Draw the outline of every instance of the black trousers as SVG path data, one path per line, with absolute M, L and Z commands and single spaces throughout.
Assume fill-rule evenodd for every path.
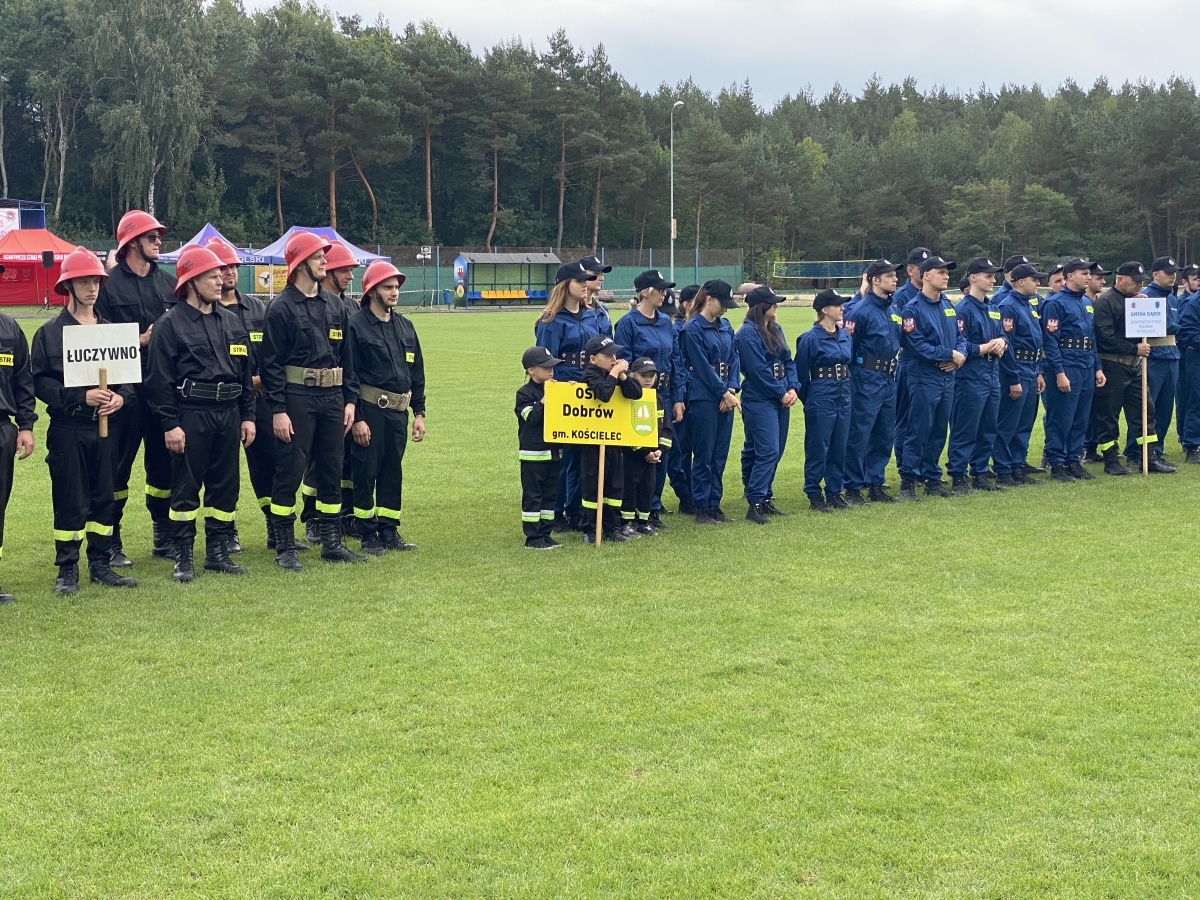
M 169 502 L 172 472 L 171 455 L 166 449 L 162 424 L 159 418 L 151 412 L 143 397 L 144 391 L 138 390 L 136 403 L 125 404 L 117 415 L 110 418 L 110 438 L 117 441 L 117 459 L 114 480 L 115 501 L 114 514 L 115 524 L 120 524 L 128 496 L 130 478 L 139 447 L 144 446 L 143 462 L 145 473 L 145 502 L 153 522 L 167 522 L 169 515 Z
M 5 514 L 12 488 L 16 447 L 18 429 L 6 416 L 0 423 L 0 555 L 2 557 Z
M 258 504 L 265 512 L 269 512 L 278 449 L 281 443 L 274 435 L 271 425 L 272 417 L 269 407 L 264 398 L 259 398 L 256 402 L 256 415 L 257 435 L 253 443 L 245 449 L 245 453 L 250 481 Z
M 1093 406 L 1094 438 L 1098 452 L 1102 453 L 1111 447 L 1117 446 L 1120 434 L 1119 418 L 1123 408 L 1125 416 L 1127 432 L 1136 436 L 1136 445 L 1141 446 L 1141 369 L 1128 367 L 1114 361 L 1102 360 L 1102 367 L 1106 380 L 1105 386 L 1094 391 Z M 1148 428 L 1149 440 L 1155 442 L 1155 410 L 1152 398 L 1147 397 Z
M 196 535 L 196 520 L 199 515 L 201 487 L 204 492 L 206 536 L 211 539 L 232 535 L 240 487 L 239 440 L 241 418 L 236 401 L 217 404 L 180 406 L 180 423 L 186 436 L 184 454 L 171 454 L 172 480 L 170 495 L 170 514 L 173 538 L 178 541 L 193 541 Z
M 655 492 L 655 482 L 658 468 L 658 464 L 647 462 L 646 454 L 656 448 L 626 447 L 620 449 L 624 458 L 624 492 L 621 509 L 623 521 L 630 522 L 635 520 L 648 521 Z
M 68 423 L 52 419 L 46 432 L 47 462 L 50 474 L 55 548 L 55 564 L 59 566 L 75 564 L 79 561 L 79 549 L 85 534 L 88 540 L 87 561 L 108 560 L 114 521 L 114 499 L 113 492 L 115 460 L 121 448 L 114 435 L 104 439 L 99 438 L 97 422 L 83 419 Z M 8 470 L 11 474 L 11 452 Z
M 624 494 L 624 447 L 608 447 L 606 450 L 602 529 L 606 531 L 614 530 L 621 526 L 621 510 Z M 590 530 L 595 527 L 595 512 L 598 506 L 599 445 L 582 445 L 581 452 L 582 503 L 584 510 L 584 526 Z
M 353 515 L 354 503 L 354 484 L 352 470 L 352 452 L 355 445 L 351 435 L 346 433 L 344 440 L 341 480 L 342 516 Z M 315 461 L 310 458 L 301 486 L 303 500 L 300 518 L 303 523 L 317 518 L 316 505 L 316 490 Z
M 310 388 L 290 385 L 287 394 L 287 410 L 294 433 L 290 442 L 279 442 L 270 510 L 272 514 L 294 523 L 296 510 L 296 496 L 311 458 L 315 465 L 316 512 L 323 517 L 337 518 L 341 508 L 340 484 L 343 461 L 344 435 L 343 419 L 344 407 L 342 388 Z
M 371 431 L 370 442 L 365 448 L 351 441 L 351 465 L 353 490 L 352 509 L 357 521 L 360 536 L 374 532 L 381 528 L 397 528 L 399 523 L 402 495 L 402 462 L 407 442 L 409 411 L 381 409 L 375 405 L 363 403 L 360 407 L 363 418 Z
M 520 465 L 522 492 L 522 528 L 528 541 L 543 537 L 550 537 L 554 519 L 558 485 L 559 461 L 556 457 L 545 460 L 521 460 Z

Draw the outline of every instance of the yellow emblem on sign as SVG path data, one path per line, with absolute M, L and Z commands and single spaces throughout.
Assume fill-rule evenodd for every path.
M 590 387 L 582 382 L 550 382 L 545 385 L 545 416 L 544 437 L 547 442 L 562 444 L 596 444 L 656 447 L 658 443 L 658 415 L 656 391 L 644 388 L 641 399 L 631 400 L 624 397 L 618 389 L 607 403 L 595 397 Z
M 329 338 L 332 340 L 342 340 L 342 333 L 341 329 L 337 329 L 331 328 L 329 331 Z
M 248 348 L 243 344 L 232 344 L 229 348 L 230 356 L 248 356 Z

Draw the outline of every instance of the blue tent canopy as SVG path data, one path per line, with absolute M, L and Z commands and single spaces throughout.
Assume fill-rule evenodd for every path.
M 246 254 L 248 262 L 259 265 L 286 265 L 284 250 L 288 240 L 295 232 L 302 231 L 314 233 L 331 241 L 339 241 L 346 246 L 359 264 L 364 266 L 373 261 L 382 259 L 390 261 L 390 257 L 380 256 L 357 247 L 348 241 L 330 227 L 304 227 L 294 226 L 276 241 L 252 254 Z
M 234 247 L 242 265 L 269 264 L 268 260 L 260 259 L 259 255 L 245 252 L 239 249 L 219 232 L 211 223 L 207 223 L 200 231 L 177 250 L 170 253 L 163 253 L 160 257 L 161 262 L 169 264 L 177 263 L 179 255 L 183 248 L 190 245 L 204 245 L 210 238 L 217 237 Z

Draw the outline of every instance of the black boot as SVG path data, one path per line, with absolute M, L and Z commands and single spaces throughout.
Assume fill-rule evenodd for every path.
M 137 587 L 137 581 L 131 577 L 121 576 L 113 571 L 110 564 L 107 560 L 102 559 L 89 562 L 90 582 L 113 587 Z
M 978 474 L 972 477 L 973 487 L 977 490 L 992 492 L 1002 491 L 1005 489 L 996 483 L 993 483 L 987 475 L 983 474 Z
M 1104 450 L 1103 455 L 1104 470 L 1105 474 L 1115 476 L 1126 476 L 1132 473 L 1120 462 L 1119 449 L 1115 446 L 1110 446 Z
M 78 563 L 59 566 L 54 589 L 55 594 L 68 595 L 76 593 L 79 588 L 79 574 Z
M 274 532 L 276 543 L 276 565 L 288 571 L 302 571 L 302 566 L 299 560 L 297 550 L 297 543 L 295 539 L 293 522 L 283 517 L 272 514 L 271 518 L 274 526 Z
M 564 513 L 558 513 L 553 521 L 552 528 L 552 533 L 560 534 L 565 533 L 569 533 L 574 530 L 570 522 Z
M 946 488 L 941 480 L 937 479 L 929 479 L 924 482 L 924 494 L 927 496 L 935 496 L 945 498 L 950 498 L 954 496 L 954 492 Z
M 690 496 L 683 496 L 679 498 L 679 505 L 678 510 L 680 514 L 695 515 L 698 513 Z
M 374 556 L 380 556 L 385 555 L 386 551 L 382 543 L 376 530 L 363 527 L 359 532 L 362 552 L 367 555 Z
M 1016 487 L 1021 483 L 1017 481 L 1012 474 L 1006 473 L 997 475 L 995 486 L 1001 489 Z
M 407 542 L 400 536 L 396 527 L 392 526 L 381 526 L 378 532 L 381 545 L 387 551 L 410 551 L 417 550 L 418 546 L 414 543 Z M 559 545 L 557 542 L 547 537 L 552 544 Z
M 857 489 L 847 489 L 844 494 L 846 503 L 851 506 L 859 506 L 866 505 L 867 501 L 863 496 L 861 490 Z
M 871 502 L 894 503 L 899 502 L 896 498 L 888 494 L 884 485 L 870 485 L 868 492 L 868 498 Z
M 1195 449 L 1187 451 L 1186 455 L 1185 462 L 1191 464 L 1200 464 L 1200 450 Z
M 770 519 L 762 503 L 749 503 L 746 519 L 759 525 L 765 525 L 770 524 Z
M 826 504 L 833 510 L 844 510 L 849 508 L 849 505 L 843 496 L 839 493 L 835 493 L 831 494 L 826 492 Z
M 1148 472 L 1154 474 L 1172 474 L 1176 472 L 1176 468 L 1163 460 L 1160 455 L 1152 453 L 1149 457 L 1148 464 Z
M 914 479 L 902 479 L 899 494 L 899 499 L 903 501 L 919 502 L 921 498 L 916 492 L 916 484 Z
M 1082 464 L 1077 461 L 1073 461 L 1067 464 L 1067 470 L 1076 480 L 1094 480 L 1095 476 L 1083 469 Z
M 350 513 L 348 514 L 343 514 L 341 518 L 341 534 L 345 537 L 359 538 L 358 521 L 357 517 Z
M 114 568 L 129 568 L 133 566 L 132 561 L 124 554 L 121 533 L 121 526 L 118 524 L 114 526 L 113 534 L 110 541 L 110 565 Z M 76 586 L 78 579 L 78 574 L 76 571 Z
M 269 510 L 264 509 L 266 525 L 266 545 L 268 550 L 275 550 L 277 545 L 274 522 Z
M 708 511 L 710 517 L 717 523 L 730 523 L 732 520 L 728 518 L 719 507 L 710 507 Z
M 234 525 L 231 536 L 225 539 L 225 547 L 228 554 L 238 554 L 242 552 L 242 547 L 240 543 L 240 536 L 237 527 Z
M 1042 465 L 1040 466 L 1032 466 L 1027 463 L 1024 467 L 1024 473 L 1027 475 L 1044 474 L 1051 467 L 1047 467 L 1045 458 L 1043 456 Z
M 1071 473 L 1066 465 L 1053 465 L 1051 468 L 1051 476 L 1052 480 L 1064 483 L 1073 483 L 1077 480 Z
M 304 528 L 305 540 L 311 547 L 320 544 L 322 540 L 322 535 L 319 520 L 314 518 L 309 520 L 304 523 Z
M 809 497 L 810 503 L 810 510 L 821 513 L 830 513 L 833 511 L 822 496 Z
M 961 495 L 973 494 L 975 490 L 971 485 L 966 475 L 952 475 L 952 493 Z M 930 494 L 929 484 L 927 482 L 925 494 Z M 940 487 L 941 483 L 939 480 L 938 484 Z
M 669 530 L 672 527 L 663 523 L 661 517 L 661 512 L 658 510 L 652 510 L 647 523 L 658 532 Z
M 693 507 L 695 511 L 694 514 L 696 523 L 700 525 L 716 524 L 716 520 L 712 517 L 711 512 L 708 508 Z
M 152 557 L 174 560 L 177 558 L 175 545 L 170 536 L 171 527 L 169 522 L 152 521 L 153 538 Z
M 319 520 L 318 526 L 320 534 L 321 546 L 321 558 L 326 561 L 341 562 L 366 562 L 368 557 L 352 552 L 342 544 L 338 518 L 322 517 Z
M 194 581 L 195 576 L 193 560 L 194 544 L 193 538 L 185 540 L 176 540 L 175 545 L 176 553 L 173 577 L 176 582 L 187 583 Z
M 764 502 L 763 506 L 767 514 L 771 516 L 785 517 L 789 514 L 777 508 L 774 503 L 772 497 L 768 497 Z
M 1102 457 L 1098 452 L 1096 447 L 1085 447 L 1082 462 L 1090 464 L 1105 462 L 1105 457 Z
M 248 573 L 247 567 L 234 564 L 230 559 L 228 545 L 228 538 L 214 537 L 206 539 L 206 555 L 203 565 L 203 570 L 233 575 L 244 575 Z
M 1015 471 L 1012 476 L 1014 482 L 1019 486 L 1034 486 L 1041 485 L 1043 482 L 1030 476 L 1023 469 Z
M 0 588 L 0 604 L 3 604 L 15 602 L 16 597 Z

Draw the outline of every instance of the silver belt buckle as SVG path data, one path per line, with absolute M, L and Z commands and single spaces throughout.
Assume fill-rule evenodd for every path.
M 390 407 L 390 395 L 385 392 L 381 392 L 376 402 L 378 407 L 382 409 L 386 409 Z

